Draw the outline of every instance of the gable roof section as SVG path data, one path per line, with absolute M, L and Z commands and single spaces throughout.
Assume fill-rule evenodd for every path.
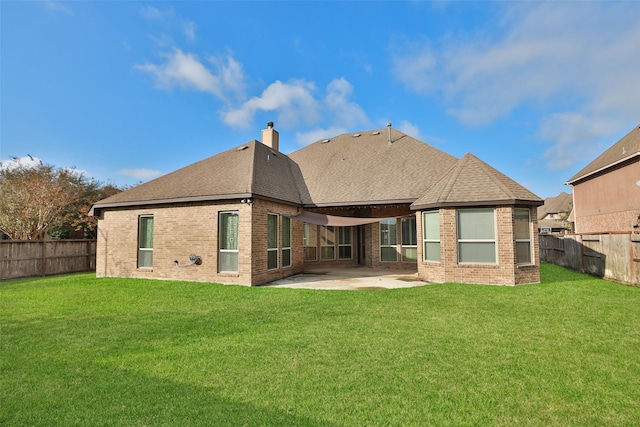
M 471 154 L 467 153 L 432 186 L 418 199 L 410 206 L 413 210 L 452 206 L 472 206 L 516 204 L 537 205 L 543 205 L 543 200 L 516 182 Z
M 302 181 L 300 191 L 304 206 L 331 206 L 364 205 L 396 203 L 411 203 L 427 190 L 431 185 L 457 161 L 455 157 L 415 139 L 395 129 L 391 129 L 391 145 L 389 141 L 388 129 L 365 131 L 353 134 L 343 134 L 328 140 L 320 140 L 288 155 L 300 168 Z
M 549 197 L 544 200 L 544 204 L 538 208 L 537 213 L 538 220 L 542 220 L 546 215 L 550 214 L 554 214 L 564 212 L 571 212 L 573 200 L 572 195 L 565 192 L 561 192 L 558 196 L 553 197 Z
M 255 140 L 243 145 L 236 147 L 110 197 L 99 202 L 93 206 L 92 210 L 112 207 L 198 201 L 219 200 L 258 196 L 287 203 L 300 204 L 300 199 L 293 175 L 295 170 L 288 157 Z
M 640 156 L 640 126 L 636 126 L 635 128 L 620 140 L 567 181 L 567 184 L 573 185 L 574 183 L 604 170 L 610 167 L 621 163 L 634 157 Z

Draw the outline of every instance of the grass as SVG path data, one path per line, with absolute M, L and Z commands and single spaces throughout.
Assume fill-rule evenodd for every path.
M 640 425 L 640 289 L 617 284 L 543 263 L 541 285 L 507 287 L 443 284 L 399 290 L 325 291 L 228 286 L 201 283 L 123 279 L 99 279 L 87 274 L 0 282 L 0 425 L 69 426 L 77 425 L 118 426 L 231 425 L 265 426 L 462 425 L 577 425 Z

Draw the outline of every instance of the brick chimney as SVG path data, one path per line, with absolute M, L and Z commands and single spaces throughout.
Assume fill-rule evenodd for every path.
M 274 124 L 273 122 L 267 122 L 267 129 L 262 130 L 262 143 L 270 147 L 276 151 L 279 151 L 279 133 L 273 128 Z

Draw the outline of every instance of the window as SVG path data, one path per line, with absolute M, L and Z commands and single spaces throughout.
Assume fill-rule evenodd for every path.
M 304 261 L 313 261 L 317 260 L 317 226 L 312 224 L 304 223 L 303 228 L 303 243 L 305 256 Z
M 139 216 L 138 237 L 138 268 L 153 268 L 153 237 L 154 217 L 149 215 Z
M 429 211 L 423 212 L 423 256 L 425 261 L 431 261 L 438 262 L 441 260 L 440 256 L 440 221 L 438 209 L 433 211 Z
M 417 262 L 417 247 L 416 224 L 416 220 L 415 216 L 410 218 L 403 218 L 401 221 L 402 262 Z
M 338 227 L 338 259 L 352 259 L 352 227 L 348 227 Z
M 514 226 L 515 230 L 516 252 L 516 262 L 519 264 L 532 264 L 531 243 L 531 228 L 530 209 L 525 209 L 521 208 L 519 209 L 515 209 L 515 222 Z
M 496 263 L 496 241 L 495 210 L 492 208 L 474 208 L 470 209 L 458 209 L 457 214 L 458 252 L 458 261 L 461 263 Z
M 219 212 L 219 236 L 218 247 L 219 245 L 218 266 L 219 272 L 229 272 L 238 273 L 238 256 L 239 216 L 238 212 Z
M 380 222 L 380 257 L 381 261 L 397 261 L 397 219 L 391 219 L 389 220 L 384 220 Z
M 267 240 L 268 244 L 267 265 L 268 269 L 278 269 L 278 224 L 279 216 L 275 214 L 268 214 L 268 221 Z
M 286 217 L 282 217 L 282 267 L 290 267 L 292 262 L 291 237 L 291 218 Z
M 321 260 L 331 260 L 335 259 L 335 230 L 333 226 L 321 226 L 320 229 L 321 256 Z

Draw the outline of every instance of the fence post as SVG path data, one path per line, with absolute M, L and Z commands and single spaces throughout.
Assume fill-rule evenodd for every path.
M 86 270 L 89 271 L 91 266 L 91 241 L 89 240 L 87 240 L 86 245 L 86 255 L 87 253 L 86 262 Z
M 41 276 L 46 276 L 46 242 L 43 238 L 42 242 L 41 265 Z
M 635 246 L 633 242 L 633 235 L 631 232 L 629 235 L 629 247 L 630 259 L 629 263 L 630 271 L 630 276 L 631 284 L 636 285 L 636 272 L 635 263 L 636 259 L 634 251 Z

